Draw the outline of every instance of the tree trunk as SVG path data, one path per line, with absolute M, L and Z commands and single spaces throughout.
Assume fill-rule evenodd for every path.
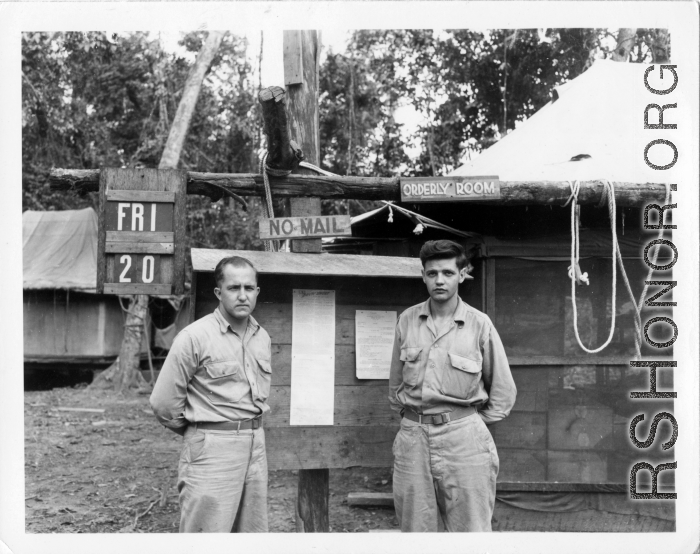
M 148 384 L 139 371 L 140 359 L 140 347 L 144 325 L 147 320 L 149 295 L 131 295 L 122 297 L 127 301 L 126 318 L 124 326 L 124 335 L 117 360 L 106 370 L 98 375 L 90 386 L 94 388 L 109 389 L 124 392 L 132 388 L 147 389 Z M 177 168 L 177 166 L 204 77 L 219 48 L 225 32 L 210 32 L 187 78 L 184 89 L 158 168 L 163 169 Z
M 192 116 L 204 78 L 219 48 L 225 32 L 217 32 L 211 31 L 208 36 L 199 53 L 186 81 L 183 92 L 158 168 L 164 169 L 177 167 Z
M 99 389 L 112 389 L 121 393 L 125 392 L 132 388 L 143 389 L 148 389 L 148 384 L 139 370 L 140 358 L 140 349 L 143 327 L 148 315 L 148 305 L 149 297 L 145 295 L 123 296 L 122 299 L 128 299 L 128 306 L 123 338 L 118 356 L 114 363 L 106 370 L 97 375 L 89 387 Z
M 620 62 L 627 62 L 631 51 L 635 44 L 636 40 L 636 36 L 637 28 L 622 28 L 618 30 L 617 45 L 612 55 L 612 60 Z

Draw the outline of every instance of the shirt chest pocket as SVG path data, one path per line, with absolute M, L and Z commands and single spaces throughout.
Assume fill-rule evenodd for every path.
M 258 384 L 256 398 L 258 400 L 264 401 L 269 397 L 272 372 L 270 360 L 262 359 L 257 360 L 258 367 L 257 378 Z
M 240 401 L 250 388 L 241 364 L 239 360 L 224 360 L 222 361 L 208 362 L 204 364 L 204 368 L 210 392 L 210 399 L 213 404 L 220 405 L 226 405 Z
M 401 350 L 400 359 L 403 363 L 403 370 L 402 374 L 404 384 L 409 388 L 415 387 L 418 383 L 420 376 L 420 356 L 422 348 L 418 347 L 403 347 Z
M 481 379 L 482 361 L 473 359 L 449 352 L 446 359 L 442 377 L 442 393 L 448 396 L 461 399 L 468 399 L 476 393 Z

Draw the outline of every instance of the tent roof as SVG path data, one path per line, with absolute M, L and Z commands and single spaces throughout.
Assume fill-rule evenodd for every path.
M 98 220 L 95 212 L 91 207 L 81 210 L 51 211 L 24 211 L 23 216 L 23 269 L 24 289 L 72 289 L 95 293 L 96 285 L 97 233 Z
M 612 181 L 638 183 L 672 181 L 672 171 L 655 171 L 646 165 L 643 158 L 644 146 L 658 135 L 646 136 L 643 129 L 644 101 L 644 71 L 650 66 L 643 64 L 614 62 L 609 60 L 598 60 L 586 72 L 555 89 L 554 99 L 500 140 L 468 163 L 456 169 L 450 174 L 459 176 L 496 175 L 503 181 L 554 181 L 607 179 Z M 582 155 L 591 156 L 579 161 L 570 161 L 573 157 Z

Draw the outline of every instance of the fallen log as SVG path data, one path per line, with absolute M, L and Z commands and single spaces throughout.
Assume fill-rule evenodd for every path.
M 270 177 L 271 188 L 275 197 L 317 197 L 325 199 L 348 199 L 400 201 L 401 178 L 397 177 L 317 176 L 291 174 L 286 177 Z M 481 204 L 500 205 L 563 205 L 571 194 L 568 182 L 540 181 L 502 181 L 500 185 L 501 197 L 497 199 L 477 201 Z M 264 196 L 263 176 L 258 174 L 237 174 L 188 172 L 187 193 L 207 196 L 215 201 L 222 197 L 224 189 L 241 196 Z M 615 182 L 615 200 L 619 207 L 643 207 L 649 202 L 663 203 L 666 190 L 665 184 Z M 51 188 L 55 190 L 71 190 L 79 193 L 96 192 L 99 187 L 99 170 L 53 169 L 50 175 Z M 579 204 L 598 204 L 605 193 L 605 184 L 601 181 L 581 181 L 578 198 Z

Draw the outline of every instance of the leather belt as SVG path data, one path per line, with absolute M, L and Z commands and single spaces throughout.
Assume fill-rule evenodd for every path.
M 254 430 L 262 427 L 263 419 L 261 416 L 254 419 L 222 422 L 211 422 L 193 423 L 192 425 L 198 429 L 209 430 L 233 430 L 235 431 L 252 429 Z
M 471 405 L 467 407 L 461 407 L 449 412 L 428 415 L 418 414 L 409 409 L 405 409 L 403 413 L 404 418 L 423 424 L 427 424 L 440 425 L 466 417 L 473 414 L 477 413 L 477 409 Z

